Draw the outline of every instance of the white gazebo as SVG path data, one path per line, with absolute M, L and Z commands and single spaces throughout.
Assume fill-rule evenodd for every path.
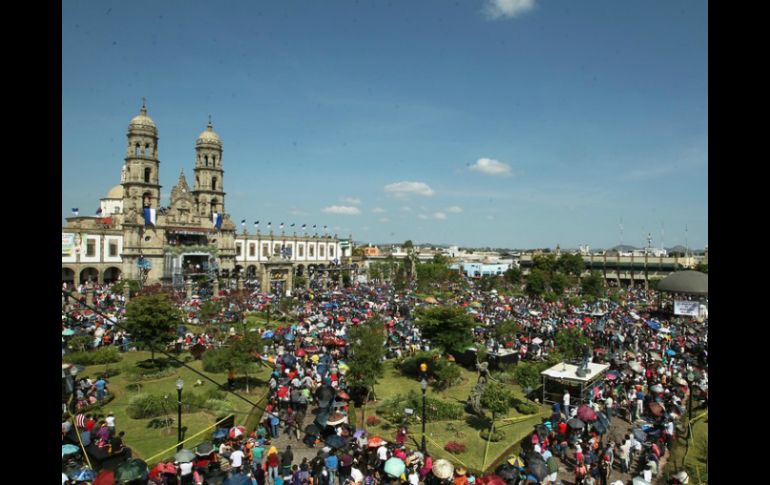
M 572 404 L 580 405 L 587 401 L 586 394 L 586 387 L 590 393 L 591 383 L 603 378 L 610 366 L 606 364 L 588 363 L 587 373 L 578 372 L 579 366 L 563 362 L 541 372 L 543 379 L 543 403 L 550 403 L 559 402 L 547 398 L 547 383 L 549 380 L 558 382 L 563 385 L 580 388 L 580 393 L 578 399 L 574 400 Z

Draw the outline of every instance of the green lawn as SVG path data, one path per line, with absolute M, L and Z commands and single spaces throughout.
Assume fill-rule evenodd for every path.
M 466 415 L 466 419 L 456 421 L 426 422 L 426 442 L 430 453 L 467 466 L 476 471 L 487 469 L 512 447 L 533 430 L 533 426 L 541 422 L 541 416 L 547 415 L 547 409 L 542 408 L 542 414 L 526 418 L 511 407 L 507 417 L 497 419 L 495 428 L 504 431 L 506 435 L 505 439 L 496 443 L 490 443 L 487 451 L 487 442 L 480 437 L 479 432 L 482 427 L 480 421 Z M 388 361 L 385 365 L 385 375 L 374 388 L 378 402 L 393 398 L 399 394 L 406 394 L 412 391 L 421 394 L 420 384 L 417 380 L 403 377 L 393 366 L 393 361 Z M 438 391 L 428 388 L 427 394 L 434 398 L 464 404 L 467 398 L 477 381 L 477 374 L 461 367 L 462 383 L 443 391 Z M 371 434 L 378 434 L 388 441 L 393 441 L 396 428 L 383 421 L 380 425 L 367 427 Z M 457 441 L 466 445 L 466 452 L 454 455 L 444 450 L 444 445 L 449 441 Z M 411 426 L 409 439 L 419 446 L 421 437 L 421 425 Z M 518 385 L 508 385 L 516 397 L 524 399 L 523 393 Z M 370 403 L 367 407 L 366 415 L 375 414 L 375 409 L 378 403 Z M 485 449 L 487 457 L 484 461 Z
M 125 441 L 138 457 L 147 458 L 175 445 L 177 441 L 177 393 L 175 385 L 177 378 L 181 377 L 185 381 L 182 399 L 184 401 L 184 391 L 200 393 L 215 386 L 185 367 L 178 367 L 170 375 L 158 379 L 141 381 L 141 391 L 135 390 L 123 372 L 109 379 L 108 390 L 115 395 L 115 399 L 103 407 L 100 413 L 105 415 L 109 412 L 115 413 L 117 430 L 126 432 Z M 169 395 L 169 404 L 168 413 L 175 421 L 170 429 L 157 429 L 147 426 L 153 419 L 132 419 L 127 416 L 126 410 L 130 397 L 138 392 Z M 184 412 L 182 421 L 183 427 L 187 428 L 185 437 L 189 437 L 215 423 L 217 416 L 213 413 L 203 411 L 194 413 Z M 135 365 L 139 362 L 150 358 L 150 352 L 139 351 L 124 353 L 122 362 L 115 364 L 88 366 L 82 374 L 93 378 L 108 368 L 122 368 L 127 365 Z M 252 401 L 257 402 L 265 392 L 264 384 L 269 376 L 270 370 L 263 367 L 250 378 L 251 383 L 249 395 L 242 390 L 238 391 Z M 249 404 L 229 393 L 225 399 L 232 403 L 235 411 L 236 423 L 244 423 L 251 408 Z M 204 373 L 219 383 L 224 383 L 228 380 L 226 374 Z M 207 432 L 184 446 L 193 446 L 207 438 Z M 187 363 L 194 369 L 202 371 L 202 361 L 191 361 Z M 174 450 L 168 452 L 163 456 L 173 456 Z M 204 384 L 200 386 L 195 385 L 199 378 Z M 183 354 L 179 356 L 182 361 L 188 354 Z M 156 354 L 156 358 L 163 357 Z
M 679 439 L 675 445 L 669 457 L 665 471 L 666 475 L 672 475 L 681 470 L 683 459 L 685 468 L 690 476 L 690 483 L 694 485 L 704 484 L 708 483 L 708 417 L 707 415 L 693 423 L 693 438 L 690 443 L 688 452 L 685 439 Z M 697 411 L 693 410 L 693 417 L 699 416 L 703 411 Z

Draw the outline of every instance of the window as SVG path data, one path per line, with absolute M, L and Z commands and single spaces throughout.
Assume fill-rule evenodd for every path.
M 319 247 L 319 256 L 320 258 L 324 258 L 324 246 L 322 245 L 320 246 Z
M 146 183 L 150 183 L 151 173 L 151 169 L 149 168 L 145 168 L 144 173 L 144 182 Z
M 287 256 L 289 257 L 293 257 L 293 244 L 287 244 Z
M 110 257 L 114 257 L 118 256 L 118 245 L 116 241 L 110 241 L 109 244 L 109 255 Z
M 329 257 L 334 257 L 334 246 L 329 246 Z
M 86 252 L 86 256 L 88 257 L 92 257 L 96 256 L 95 252 L 96 244 L 95 240 L 91 239 L 88 239 L 86 245 L 87 245 Z
M 300 244 L 298 246 L 298 257 L 304 257 L 304 245 Z
M 309 257 L 313 258 L 314 256 L 314 251 L 315 247 L 312 245 L 311 245 L 308 247 L 309 251 Z
M 209 164 L 209 160 L 208 156 L 204 156 L 205 167 L 206 166 L 210 165 Z
M 269 245 L 266 243 L 265 242 L 262 246 L 262 257 L 264 258 L 268 258 L 269 256 Z
M 274 244 L 273 249 L 273 255 L 276 256 L 280 256 L 281 247 L 282 246 L 278 244 Z
M 212 179 L 212 190 L 217 190 L 217 179 L 218 178 L 214 177 Z
M 249 256 L 251 257 L 255 256 L 256 250 L 256 244 L 253 244 L 253 243 L 249 245 Z
M 135 156 L 139 156 L 140 154 L 140 145 L 138 142 L 135 146 L 134 154 Z
M 236 252 L 238 256 L 242 255 L 242 245 L 241 243 L 237 243 L 236 246 Z

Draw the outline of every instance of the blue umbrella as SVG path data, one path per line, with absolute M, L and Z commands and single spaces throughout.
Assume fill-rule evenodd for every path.
M 295 337 L 294 333 L 288 333 L 284 335 L 284 339 L 288 341 L 293 341 Z
M 661 324 L 659 322 L 652 320 L 648 320 L 646 323 L 648 327 L 654 330 L 658 330 L 661 328 Z
M 269 330 L 263 333 L 261 338 L 265 340 L 272 338 L 274 336 L 274 332 L 271 330 Z
M 79 453 L 80 451 L 79 447 L 76 446 L 71 444 L 64 444 L 66 445 L 62 445 L 62 457 L 72 454 Z
M 672 349 L 668 349 L 667 348 L 666 353 L 668 356 L 672 356 L 676 355 L 676 351 Z
M 69 328 L 66 329 L 62 331 L 62 333 L 63 336 L 71 336 L 75 334 L 75 332 L 73 329 Z
M 223 482 L 223 485 L 251 485 L 252 483 L 251 479 L 247 475 L 243 474 L 234 474 Z
M 218 428 L 212 435 L 212 439 L 218 440 L 219 439 L 223 439 L 227 437 L 228 435 L 229 429 L 227 428 Z
M 77 481 L 92 481 L 96 476 L 96 472 L 90 469 L 85 468 L 80 470 L 75 474 L 74 479 Z
M 403 474 L 406 468 L 404 462 L 400 459 L 396 457 L 392 457 L 386 461 L 384 465 L 384 469 L 385 473 L 394 477 L 400 477 L 401 474 Z
M 332 448 L 338 449 L 342 448 L 346 445 L 346 441 L 341 437 L 336 434 L 333 434 L 325 439 L 325 443 Z

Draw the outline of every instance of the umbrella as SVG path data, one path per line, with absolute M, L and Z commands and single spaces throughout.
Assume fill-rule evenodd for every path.
M 176 453 L 174 457 L 176 462 L 182 463 L 186 463 L 191 462 L 195 459 L 195 454 L 191 451 L 187 449 L 182 449 Z
M 251 485 L 252 481 L 247 475 L 238 473 L 231 476 L 224 481 L 222 485 Z
M 600 434 L 604 434 L 608 429 L 608 425 L 604 422 L 598 421 L 597 421 L 592 425 L 593 429 L 594 430 Z
M 672 349 L 668 349 L 667 348 L 666 353 L 668 356 L 672 356 L 676 355 L 676 351 Z
M 340 413 L 336 413 L 329 417 L 327 421 L 327 425 L 335 426 L 341 424 L 345 421 L 346 416 L 344 414 Z
M 325 443 L 332 448 L 342 448 L 346 445 L 346 441 L 338 435 L 334 434 L 325 439 Z
M 75 334 L 75 332 L 73 329 L 69 328 L 66 329 L 62 331 L 62 336 L 71 336 Z
M 115 479 L 115 475 L 113 471 L 109 470 L 103 469 L 96 478 L 93 483 L 93 485 L 114 485 Z
M 650 359 L 657 361 L 663 360 L 661 354 L 657 352 L 652 351 L 650 352 L 649 353 Z
M 632 432 L 635 438 L 636 439 L 641 442 L 645 440 L 647 435 L 646 434 L 646 433 L 639 428 L 633 428 Z
M 246 432 L 246 428 L 243 426 L 236 426 L 229 429 L 228 436 L 231 440 L 237 438 L 242 435 Z
M 316 425 L 312 424 L 309 425 L 304 428 L 304 432 L 308 435 L 315 437 L 320 437 L 321 433 L 321 431 Z
M 216 440 L 220 440 L 226 438 L 228 434 L 228 429 L 226 428 L 218 428 L 212 435 L 212 439 Z
M 293 341 L 295 337 L 294 333 L 288 333 L 284 335 L 284 339 L 287 341 Z
M 350 398 L 349 394 L 343 391 L 340 391 L 337 395 L 338 398 L 344 400 L 349 400 Z
M 404 462 L 400 458 L 392 457 L 386 461 L 384 467 L 384 472 L 394 477 L 400 477 L 404 472 L 406 468 Z
M 331 386 L 325 385 L 321 387 L 316 391 L 316 396 L 319 401 L 328 401 L 332 400 L 335 394 L 335 390 Z
M 638 362 L 634 361 L 635 362 L 631 363 L 629 367 L 635 372 L 638 373 L 644 373 L 645 370 L 643 366 Z
M 532 340 L 533 345 L 534 344 L 538 344 L 538 345 L 542 343 L 544 341 L 539 337 L 537 337 Z
M 618 371 L 614 370 L 607 372 L 607 377 L 605 377 L 609 380 L 615 380 L 619 377 L 620 373 Z
M 373 436 L 368 439 L 368 447 L 371 448 L 377 448 L 387 443 L 380 437 L 378 436 Z
M 648 327 L 654 330 L 658 330 L 661 328 L 661 324 L 659 322 L 652 320 L 648 320 L 646 323 Z
M 660 393 L 664 392 L 664 388 L 663 387 L 661 384 L 656 384 L 652 386 L 651 385 L 650 390 L 655 393 Z
M 356 430 L 353 436 L 354 438 L 358 438 L 365 434 L 366 433 L 363 429 L 360 429 Z
M 139 459 L 133 458 L 119 465 L 115 471 L 115 479 L 119 481 L 146 480 L 148 473 L 148 468 L 146 463 Z
M 501 477 L 495 474 L 491 474 L 493 475 L 488 475 L 477 480 L 483 485 L 506 485 L 506 481 Z
M 663 413 L 664 409 L 662 405 L 656 402 L 650 402 L 649 405 L 650 412 L 655 416 L 658 417 Z
M 84 468 L 77 471 L 74 476 L 74 480 L 79 481 L 92 481 L 96 476 L 96 472 L 88 468 Z
M 67 456 L 65 455 L 75 454 L 80 452 L 80 448 L 77 446 L 70 444 L 65 444 L 67 445 L 62 445 L 62 457 Z
M 687 386 L 688 384 L 686 380 L 680 377 L 676 377 L 675 379 L 674 377 L 674 382 L 682 386 Z
M 496 475 L 503 479 L 507 481 L 514 480 L 518 477 L 518 470 L 512 466 L 508 464 L 501 464 L 495 471 Z M 523 462 L 521 467 L 523 468 Z
M 577 417 L 581 420 L 585 422 L 591 422 L 596 420 L 597 418 L 596 414 L 592 408 L 584 404 L 579 407 L 577 413 Z
M 329 420 L 329 415 L 330 413 L 326 411 L 320 411 L 317 415 L 315 419 L 313 424 L 316 424 L 319 428 L 323 428 L 327 426 L 328 418 Z
M 533 475 L 542 481 L 548 474 L 548 468 L 546 463 L 542 461 L 529 461 L 528 466 L 528 471 Z
M 274 332 L 271 330 L 267 330 L 269 331 L 264 332 L 261 337 L 264 340 L 270 339 L 274 336 Z
M 507 463 L 515 467 L 519 468 L 523 468 L 525 465 L 525 463 L 521 457 L 517 456 L 511 456 L 507 461 Z M 500 476 L 500 472 L 495 472 L 499 474 Z
M 295 356 L 300 357 L 305 356 L 307 352 L 306 351 L 305 349 L 300 348 L 295 351 Z
M 432 472 L 436 477 L 443 480 L 452 478 L 454 471 L 454 466 L 448 461 L 444 459 L 439 459 L 433 462 Z
M 344 454 L 340 459 L 342 466 L 346 466 L 346 467 L 351 465 L 353 461 L 353 457 L 349 454 Z
M 195 453 L 200 456 L 207 456 L 211 454 L 214 450 L 213 445 L 209 442 L 204 442 L 200 444 L 195 448 Z
M 575 429 L 582 429 L 585 427 L 585 423 L 581 420 L 577 418 L 572 418 L 566 422 L 568 423 L 567 424 L 570 428 Z

